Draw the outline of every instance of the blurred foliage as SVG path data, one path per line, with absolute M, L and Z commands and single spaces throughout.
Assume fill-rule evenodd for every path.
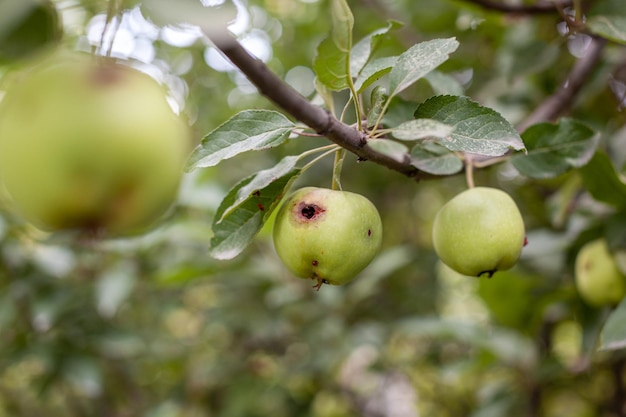
M 212 218 L 223 196 L 239 179 L 275 164 L 281 158 L 327 142 L 321 138 L 293 140 L 271 151 L 242 155 L 217 166 L 186 174 L 176 206 L 158 228 L 138 238 L 102 242 L 34 230 L 5 207 L 0 215 L 0 416 L 249 417 L 261 416 L 366 417 L 625 416 L 625 356 L 622 350 L 597 351 L 599 335 L 610 309 L 593 309 L 578 298 L 573 281 L 573 257 L 582 244 L 605 232 L 602 225 L 616 210 L 589 195 L 576 169 L 553 179 L 530 179 L 519 175 L 509 162 L 476 171 L 475 183 L 503 188 L 518 202 L 527 226 L 529 243 L 518 266 L 491 279 L 461 277 L 439 264 L 431 246 L 430 228 L 437 209 L 466 186 L 462 174 L 417 184 L 385 168 L 347 158 L 342 179 L 344 189 L 364 194 L 379 207 L 385 230 L 382 253 L 354 282 L 344 287 L 326 286 L 316 293 L 307 281 L 290 277 L 271 248 L 271 220 L 241 256 L 225 262 L 208 257 Z M 470 97 L 497 110 L 514 125 L 560 86 L 580 53 L 578 41 L 587 34 L 560 31 L 563 21 L 558 12 L 518 17 L 488 10 L 464 0 L 350 1 L 355 20 L 355 40 L 397 19 L 405 25 L 384 41 L 382 52 L 398 55 L 416 42 L 439 37 L 456 37 L 461 46 L 440 69 L 455 78 Z M 191 119 L 197 140 L 243 108 L 275 109 L 192 27 L 159 27 L 144 19 L 139 1 L 126 1 L 122 19 L 106 26 L 106 0 L 54 0 L 64 36 L 48 38 L 71 48 L 105 50 L 129 59 L 170 87 L 173 101 Z M 330 29 L 328 0 L 242 0 L 237 2 L 239 17 L 230 29 L 277 74 L 309 98 L 314 97 L 312 64 L 317 46 Z M 600 132 L 600 144 L 622 177 L 626 166 L 623 96 L 626 83 L 624 46 L 609 42 L 599 65 L 572 106 L 569 114 Z M 326 160 L 300 177 L 296 185 L 330 186 L 333 164 Z M 433 94 L 428 83 L 421 81 L 401 94 L 403 100 L 419 102 Z M 28 61 L 26 56 L 0 66 L 0 75 Z M 2 0 L 2 9 L 19 0 Z

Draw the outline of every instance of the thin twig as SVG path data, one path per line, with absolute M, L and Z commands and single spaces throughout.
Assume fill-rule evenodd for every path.
M 601 57 L 606 42 L 605 38 L 593 37 L 589 45 L 585 55 L 576 62 L 566 80 L 556 92 L 550 96 L 542 103 L 524 120 L 517 127 L 521 133 L 530 126 L 537 123 L 556 120 L 562 114 L 572 105 L 574 98 L 582 88 Z
M 261 93 L 296 119 L 304 123 L 318 133 L 358 156 L 361 161 L 370 161 L 383 166 L 417 180 L 436 177 L 412 166 L 408 157 L 404 161 L 400 161 L 375 151 L 367 145 L 367 136 L 357 129 L 341 122 L 327 111 L 310 103 L 308 100 L 279 78 L 260 60 L 253 56 L 236 40 L 230 36 L 212 36 L 208 34 L 215 45 L 232 63 L 242 71 Z
M 504 13 L 517 14 L 535 14 L 552 13 L 557 12 L 559 8 L 571 7 L 573 3 L 573 0 L 550 1 L 539 1 L 534 4 L 524 4 L 514 3 L 514 4 L 493 0 L 466 0 L 466 1 L 477 5 L 483 8 Z

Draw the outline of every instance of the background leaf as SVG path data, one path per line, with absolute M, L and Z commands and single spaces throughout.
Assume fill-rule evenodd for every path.
M 222 160 L 230 158 L 247 151 L 268 149 L 282 144 L 288 137 L 295 126 L 292 122 L 279 112 L 267 110 L 246 110 L 237 114 L 205 136 L 188 160 L 187 169 L 190 170 L 201 167 L 208 167 L 216 165 Z
M 522 138 L 529 153 L 514 156 L 511 161 L 521 174 L 533 178 L 549 178 L 558 176 L 573 168 L 579 167 L 587 163 L 595 151 L 598 141 L 598 136 L 592 129 L 581 123 L 571 119 L 562 119 L 558 124 L 544 123 L 531 126 L 522 134 Z
M 430 141 L 420 141 L 412 148 L 410 153 L 411 157 L 411 164 L 421 170 L 436 175 L 451 175 L 463 170 L 463 163 L 459 157 L 453 152 L 442 146 Z
M 424 78 L 431 86 L 436 95 L 453 95 L 460 96 L 464 94 L 464 90 L 461 84 L 453 77 L 440 71 L 434 70 L 424 76 Z
M 449 137 L 437 142 L 450 150 L 492 156 L 500 156 L 512 149 L 517 150 L 524 150 L 524 145 L 520 136 L 513 126 L 494 110 L 477 104 L 466 97 L 450 96 L 436 96 L 421 104 L 414 113 L 414 117 L 418 119 L 423 118 L 436 120 L 448 125 L 453 126 L 453 130 Z
M 626 323 L 626 298 L 619 305 L 610 315 L 606 321 L 601 332 L 599 349 L 604 350 L 613 350 L 626 348 L 626 326 L 623 324 Z
M 605 37 L 615 42 L 626 44 L 626 10 L 624 7 L 624 2 L 620 0 L 603 0 L 594 2 L 594 3 L 588 12 L 586 25 L 593 33 Z
M 622 208 L 626 207 L 626 185 L 621 179 L 614 167 L 609 157 L 605 153 L 598 151 L 585 166 L 579 168 L 583 183 L 585 187 L 596 200 L 609 204 L 618 208 Z
M 436 39 L 419 43 L 410 48 L 399 57 L 390 74 L 390 82 L 389 89 L 391 97 L 396 95 L 436 68 L 448 59 L 449 55 L 457 49 L 459 44 L 454 37 L 446 39 Z
M 607 16 L 592 16 L 588 21 L 587 25 L 593 33 L 600 35 L 619 43 L 626 44 L 626 16 L 615 15 Z

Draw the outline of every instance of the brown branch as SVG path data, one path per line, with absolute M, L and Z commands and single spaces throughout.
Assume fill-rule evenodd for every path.
M 270 71 L 268 67 L 260 60 L 251 55 L 243 46 L 232 37 L 228 36 L 214 36 L 208 35 L 218 49 L 237 67 L 242 71 L 261 93 L 296 119 L 305 124 L 330 140 L 358 156 L 361 161 L 367 160 L 386 167 L 412 178 L 418 179 L 434 178 L 435 176 L 421 171 L 411 165 L 408 156 L 402 162 L 375 151 L 367 145 L 367 136 L 355 128 L 341 122 L 327 111 L 312 104 L 290 86 Z
M 626 359 L 620 358 L 612 365 L 611 371 L 614 383 L 614 390 L 612 402 L 612 407 L 614 415 L 618 417 L 622 417 L 626 416 L 626 404 L 625 395 L 626 391 L 623 379 L 623 372 L 626 367 Z
M 580 91 L 598 62 L 602 56 L 602 52 L 606 43 L 605 39 L 597 37 L 592 37 L 592 40 L 584 56 L 577 61 L 573 67 L 566 80 L 559 89 L 542 103 L 524 120 L 517 127 L 521 133 L 530 126 L 537 123 L 556 120 L 562 114 L 571 106 L 575 97 Z
M 494 0 L 464 0 L 486 9 L 492 10 L 504 13 L 517 14 L 537 14 L 558 12 L 561 9 L 572 6 L 573 2 L 572 0 L 548 1 L 538 1 L 537 3 L 528 5 L 526 4 L 511 4 Z

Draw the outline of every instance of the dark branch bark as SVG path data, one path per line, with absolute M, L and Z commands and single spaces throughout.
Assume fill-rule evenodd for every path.
M 296 119 L 305 124 L 320 134 L 358 156 L 360 160 L 367 160 L 384 166 L 412 178 L 419 179 L 433 178 L 433 175 L 423 172 L 411 165 L 407 155 L 407 160 L 401 162 L 375 151 L 367 145 L 367 136 L 355 128 L 341 122 L 325 110 L 310 103 L 310 102 L 273 73 L 269 69 L 263 62 L 254 57 L 232 37 L 220 36 L 211 38 L 216 47 L 237 67 L 244 73 L 260 92 Z
M 517 126 L 520 133 L 530 126 L 537 123 L 555 120 L 571 106 L 574 98 L 582 88 L 601 57 L 606 41 L 604 38 L 592 37 L 592 40 L 585 55 L 576 62 L 566 80 L 563 84 L 554 94 L 550 96 L 542 103 L 523 121 Z
M 419 170 L 411 164 L 408 155 L 402 162 L 375 151 L 368 146 L 366 134 L 340 121 L 327 111 L 310 103 L 310 102 L 273 73 L 269 69 L 263 62 L 253 56 L 233 37 L 223 35 L 210 37 L 213 43 L 232 63 L 242 71 L 261 93 L 297 120 L 305 124 L 316 132 L 358 156 L 360 160 L 374 162 L 416 180 L 438 178 L 440 177 Z M 567 79 L 560 89 L 547 99 L 516 128 L 521 132 L 533 124 L 554 120 L 568 109 L 601 57 L 606 40 L 594 36 L 588 50 L 584 57 L 577 61 Z M 468 0 L 481 3 L 486 0 Z
M 504 2 L 493 0 L 466 0 L 466 1 L 477 5 L 483 8 L 504 13 L 517 14 L 531 14 L 554 13 L 564 8 L 572 6 L 573 2 L 572 0 L 551 1 L 540 1 L 534 4 L 529 5 L 525 4 L 511 4 Z

